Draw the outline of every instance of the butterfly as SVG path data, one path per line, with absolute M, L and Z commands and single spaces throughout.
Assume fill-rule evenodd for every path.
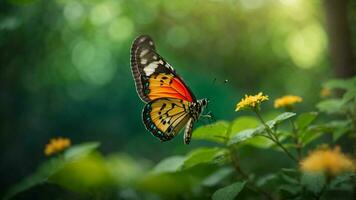
M 185 125 L 184 136 L 184 143 L 189 145 L 192 135 L 193 124 L 198 120 L 208 103 L 206 98 L 198 100 L 196 98 L 180 76 L 175 72 L 174 68 L 161 57 L 157 52 L 153 41 L 149 35 L 141 35 L 134 40 L 131 49 L 131 68 L 137 92 L 142 101 L 146 103 L 142 113 L 143 122 L 147 130 L 162 141 L 168 141 L 175 137 Z

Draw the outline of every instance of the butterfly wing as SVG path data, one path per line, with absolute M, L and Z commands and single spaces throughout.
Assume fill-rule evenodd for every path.
M 146 105 L 143 111 L 143 115 L 142 115 L 144 123 L 146 127 L 153 135 L 157 137 L 162 141 L 167 141 L 171 139 L 179 133 L 179 132 L 184 126 L 191 118 L 189 112 L 189 108 L 190 102 L 181 99 L 173 98 L 162 98 L 151 101 Z
M 131 52 L 131 67 L 133 76 L 135 81 L 136 89 L 141 99 L 146 103 L 156 99 L 163 98 L 176 98 L 191 102 L 196 101 L 195 97 L 190 90 L 183 81 L 176 73 L 172 66 L 167 63 L 155 50 L 154 42 L 149 36 L 143 35 L 136 38 L 132 45 Z

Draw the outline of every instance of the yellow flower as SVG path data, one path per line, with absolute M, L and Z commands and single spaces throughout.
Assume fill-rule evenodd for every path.
M 302 102 L 304 100 L 301 97 L 292 95 L 288 95 L 284 96 L 275 100 L 274 102 L 274 106 L 275 108 L 286 107 L 290 107 L 294 105 L 296 103 Z
M 241 101 L 237 103 L 235 111 L 237 111 L 248 108 L 255 108 L 261 103 L 264 101 L 268 100 L 268 95 L 263 95 L 263 93 L 261 92 L 256 95 L 245 95 L 245 96 Z
M 346 171 L 351 171 L 355 170 L 355 165 L 354 161 L 353 161 L 344 154 L 341 152 L 339 147 L 335 147 L 334 149 L 328 149 L 330 148 L 314 150 L 316 151 L 310 153 L 310 155 L 302 161 L 301 160 L 300 166 L 301 170 L 305 172 L 323 172 L 332 175 L 336 175 Z
M 44 150 L 45 155 L 49 156 L 56 153 L 60 152 L 67 148 L 71 145 L 71 143 L 70 139 L 66 138 L 64 138 L 58 137 L 60 138 L 55 138 L 51 139 L 49 143 L 46 146 Z
M 331 96 L 331 89 L 326 87 L 322 88 L 322 90 L 320 92 L 320 96 L 324 98 Z

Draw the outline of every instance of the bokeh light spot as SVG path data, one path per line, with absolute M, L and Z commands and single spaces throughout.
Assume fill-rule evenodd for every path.
M 170 44 L 174 47 L 184 47 L 189 41 L 190 40 L 188 30 L 187 32 L 186 28 L 178 26 L 173 26 L 175 27 L 170 28 L 167 33 L 167 39 L 169 43 Z
M 131 37 L 134 31 L 134 25 L 132 21 L 129 18 L 125 17 L 121 17 L 111 22 L 111 23 L 108 30 L 109 35 L 111 39 L 118 41 L 124 41 Z
M 290 56 L 295 64 L 299 67 L 304 68 L 310 68 L 314 66 L 319 62 L 326 47 L 326 35 L 323 29 L 320 24 L 314 23 L 304 28 L 297 32 L 291 33 L 288 37 L 286 41 L 286 47 Z
M 240 2 L 243 8 L 248 9 L 255 9 L 259 8 L 264 4 L 263 0 L 240 0 Z
M 64 7 L 63 14 L 66 19 L 72 24 L 77 22 L 80 21 L 81 18 L 84 12 L 84 8 L 83 7 L 79 2 L 75 1 L 71 1 Z
M 114 14 L 112 9 L 113 8 L 106 4 L 100 4 L 96 6 L 91 10 L 90 17 L 91 22 L 95 25 L 100 25 L 105 23 L 112 19 L 114 15 Z
M 298 0 L 280 0 L 281 3 L 287 6 L 293 6 L 297 4 L 298 4 Z
M 94 47 L 90 42 L 86 41 L 80 41 L 73 47 L 72 57 L 73 63 L 78 71 L 81 78 L 85 81 L 91 84 L 98 85 L 103 85 L 110 81 L 113 77 L 116 69 L 112 61 L 112 56 L 109 50 L 105 48 Z

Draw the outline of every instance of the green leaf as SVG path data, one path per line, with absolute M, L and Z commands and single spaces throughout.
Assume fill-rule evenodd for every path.
M 276 144 L 271 140 L 263 136 L 262 137 L 262 132 L 261 134 L 257 134 L 253 137 L 246 140 L 244 144 L 259 148 L 269 148 Z M 280 138 L 281 141 L 284 138 Z
M 229 127 L 229 122 L 223 121 L 217 121 L 217 122 L 205 126 L 201 126 L 196 129 L 195 130 L 192 135 L 193 138 L 196 139 L 211 141 L 219 143 L 223 143 L 227 140 L 228 134 L 227 136 L 228 125 Z
M 223 167 L 225 168 L 221 168 L 203 180 L 202 185 L 210 187 L 213 186 L 217 185 L 220 182 L 234 171 L 233 168 L 229 167 Z
M 12 198 L 16 195 L 29 189 L 37 185 L 39 185 L 45 183 L 49 178 L 51 176 L 55 173 L 62 168 L 65 163 L 63 159 L 55 158 L 53 158 L 43 163 L 36 171 L 36 172 L 31 175 L 28 176 L 18 183 L 9 189 L 5 196 L 4 195 L 4 199 L 8 199 Z
M 223 163 L 226 161 L 228 153 L 227 149 L 215 147 L 216 148 L 200 148 L 193 151 L 186 156 L 183 167 L 185 169 L 195 166 L 199 164 L 212 164 Z
M 91 153 L 95 150 L 100 146 L 100 143 L 96 142 L 87 142 L 89 143 L 84 143 L 77 145 L 73 146 L 67 150 L 66 150 L 64 154 L 64 158 L 67 160 L 76 159 L 78 159 L 82 157 L 86 156 Z
M 184 164 L 185 158 L 184 156 L 174 156 L 166 158 L 157 164 L 152 171 L 153 174 L 166 173 L 175 172 L 180 170 Z
M 336 189 L 336 190 L 341 188 L 345 185 L 348 185 L 352 187 L 354 181 L 355 184 L 356 178 L 356 173 L 350 172 L 339 175 L 339 176 L 336 177 L 331 181 L 329 185 L 330 185 L 330 189 Z
M 349 132 L 350 131 L 350 127 L 346 126 L 343 126 L 339 128 L 334 131 L 333 130 L 332 136 L 333 142 L 335 142 L 345 134 Z
M 336 99 L 330 99 L 319 102 L 317 105 L 316 105 L 319 110 L 328 114 L 342 114 L 343 112 L 343 106 L 344 104 L 342 100 Z
M 234 136 L 229 140 L 228 145 L 232 145 L 240 143 L 253 137 L 259 134 L 262 134 L 264 129 L 261 127 L 253 129 L 247 129 L 237 133 L 238 134 L 234 134 Z
M 331 80 L 324 84 L 324 87 L 332 89 L 342 89 L 346 90 L 351 89 L 356 87 L 356 78 L 354 77 L 355 78 L 345 79 L 347 80 L 339 79 Z
M 302 188 L 298 185 L 291 185 L 285 184 L 287 185 L 282 185 L 277 188 L 281 191 L 284 191 L 290 194 L 291 195 L 295 195 L 301 192 Z
M 82 192 L 86 193 L 90 191 L 95 188 L 104 187 L 108 187 L 114 185 L 115 181 L 108 166 L 105 159 L 98 153 L 92 153 L 85 156 L 75 157 L 75 160 L 68 160 L 63 167 L 54 174 L 49 177 L 49 182 L 57 184 L 63 187 L 72 191 L 78 192 Z
M 306 131 L 302 133 L 301 138 L 301 142 L 302 140 L 303 145 L 306 145 L 317 139 L 325 133 L 321 131 L 306 130 Z
M 150 167 L 149 163 L 148 161 L 144 159 L 134 158 L 126 154 L 119 153 L 121 154 L 112 154 L 107 156 L 105 160 L 107 162 L 105 162 L 110 173 L 115 182 L 119 185 L 131 185 L 133 184 L 144 175 L 146 174 L 146 169 Z
M 306 187 L 309 191 L 311 191 L 315 193 L 319 193 L 322 190 L 326 183 L 326 178 L 324 174 L 322 173 L 303 173 L 301 179 L 301 184 Z
M 250 129 L 255 128 L 260 124 L 258 120 L 256 118 L 252 117 L 239 117 L 234 120 L 231 125 L 230 136 L 231 137 L 235 136 L 238 133 L 246 129 Z
M 213 196 L 212 197 L 213 200 L 234 200 L 235 198 L 241 191 L 244 187 L 246 182 L 236 182 L 228 186 L 221 188 L 214 192 Z
M 307 113 L 303 113 L 298 116 L 295 122 L 296 122 L 297 127 L 299 130 L 303 130 L 304 129 L 312 123 L 316 118 L 318 114 L 317 112 L 309 112 Z
M 285 112 L 279 115 L 275 118 L 274 119 L 267 122 L 266 122 L 269 127 L 272 128 L 284 121 L 296 115 L 296 113 L 290 112 Z
M 258 179 L 256 183 L 257 186 L 260 187 L 268 184 L 272 181 L 276 180 L 278 178 L 277 174 L 268 174 L 266 175 L 265 175 Z

